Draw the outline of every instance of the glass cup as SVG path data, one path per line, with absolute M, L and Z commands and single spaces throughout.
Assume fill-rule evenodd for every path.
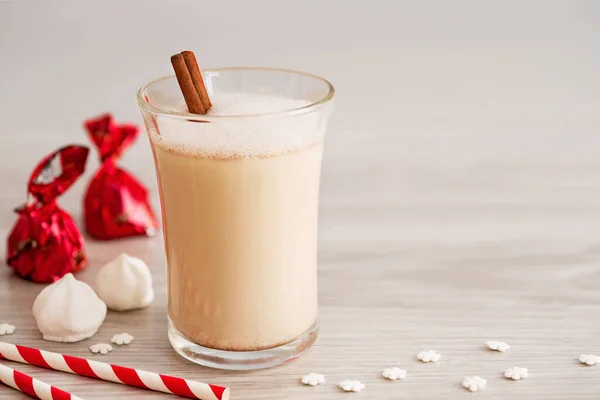
M 188 114 L 176 78 L 169 76 L 152 81 L 140 89 L 137 97 L 153 151 L 160 195 L 167 265 L 168 305 L 168 335 L 173 348 L 184 358 L 205 366 L 242 370 L 274 366 L 296 358 L 313 344 L 317 336 L 317 235 L 319 187 L 324 135 L 333 102 L 334 88 L 325 79 L 306 73 L 286 70 L 248 67 L 208 70 L 203 72 L 206 87 L 213 102 L 213 115 Z

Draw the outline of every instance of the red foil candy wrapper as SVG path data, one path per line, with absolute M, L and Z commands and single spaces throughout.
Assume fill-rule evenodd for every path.
M 20 215 L 8 238 L 7 249 L 7 262 L 20 277 L 42 283 L 54 282 L 69 272 L 79 271 L 87 266 L 87 258 L 83 248 L 84 240 L 78 228 L 70 215 L 58 207 L 55 199 L 66 191 L 84 171 L 89 149 L 81 146 L 66 146 L 52 153 L 43 159 L 34 170 L 28 182 L 28 199 L 25 205 L 15 210 Z
M 99 117 L 85 122 L 85 127 L 91 139 L 99 151 L 101 166 L 91 181 L 85 195 L 84 204 L 85 227 L 89 235 L 97 239 L 104 240 L 140 235 L 151 236 L 156 232 L 157 221 L 149 204 L 147 190 L 137 179 L 127 172 L 117 167 L 116 163 L 125 149 L 135 141 L 139 131 L 137 126 L 129 124 L 117 125 L 110 114 L 106 114 Z

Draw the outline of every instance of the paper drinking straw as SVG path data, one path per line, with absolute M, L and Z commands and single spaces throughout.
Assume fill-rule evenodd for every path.
M 229 400 L 229 389 L 224 387 L 199 382 L 171 376 L 85 359 L 7 343 L 0 341 L 0 357 L 13 361 L 42 367 L 74 374 L 151 390 L 202 400 Z
M 43 400 L 84 400 L 79 397 L 73 395 L 58 388 L 43 382 L 21 372 L 12 369 L 4 365 L 0 364 L 0 381 L 4 384 L 35 398 Z

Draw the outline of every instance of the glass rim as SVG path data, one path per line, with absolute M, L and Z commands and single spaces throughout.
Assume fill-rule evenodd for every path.
M 170 79 L 176 79 L 175 75 L 168 75 L 157 78 L 143 85 L 137 92 L 136 96 L 138 104 L 142 109 L 151 114 L 164 116 L 176 119 L 180 119 L 196 121 L 221 121 L 263 117 L 286 117 L 309 113 L 316 110 L 333 99 L 335 94 L 335 90 L 332 84 L 324 78 L 314 74 L 295 70 L 269 67 L 251 66 L 225 67 L 202 70 L 203 74 L 214 72 L 231 71 L 257 71 L 280 72 L 289 74 L 298 75 L 317 80 L 324 84 L 328 89 L 325 96 L 306 105 L 296 108 L 266 113 L 247 114 L 235 115 L 203 115 L 162 109 L 148 102 L 144 94 L 152 85 Z

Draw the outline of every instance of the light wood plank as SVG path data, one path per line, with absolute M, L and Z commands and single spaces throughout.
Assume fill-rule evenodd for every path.
M 166 340 L 165 275 L 161 237 L 101 243 L 89 240 L 90 267 L 76 277 L 91 283 L 98 267 L 122 251 L 144 258 L 151 265 L 158 299 L 146 310 L 123 313 L 111 312 L 95 337 L 76 344 L 59 344 L 42 341 L 29 309 L 42 286 L 13 277 L 8 268 L 0 269 L 0 318 L 18 326 L 16 334 L 2 338 L 7 341 L 230 386 L 235 399 L 270 399 L 339 398 L 336 383 L 347 378 L 359 379 L 368 385 L 358 398 L 460 398 L 467 395 L 460 385 L 466 375 L 478 375 L 488 378 L 488 390 L 477 395 L 486 398 L 536 399 L 594 399 L 600 389 L 600 367 L 583 367 L 575 361 L 580 353 L 600 353 L 598 338 L 600 330 L 600 246 L 598 240 L 600 185 L 596 179 L 600 166 L 594 152 L 598 139 L 587 130 L 566 138 L 529 132 L 526 140 L 541 144 L 523 150 L 524 137 L 487 134 L 485 143 L 478 142 L 476 133 L 445 134 L 428 130 L 402 136 L 380 134 L 389 146 L 369 145 L 362 131 L 332 133 L 325 159 L 320 235 L 320 339 L 306 355 L 286 366 L 254 372 L 225 372 L 198 367 L 176 356 Z M 85 398 L 106 399 L 121 395 L 162 398 L 166 396 L 26 366 L 16 367 Z M 15 217 L 6 210 L 19 203 L 28 165 L 23 163 L 14 180 L 9 172 L 1 172 L 5 188 L 1 204 L 3 236 Z M 117 348 L 106 357 L 92 356 L 86 348 L 124 330 L 137 337 L 132 345 Z M 519 383 L 502 379 L 503 370 L 516 365 L 530 368 L 530 378 Z M 406 381 L 389 382 L 380 377 L 382 369 L 397 365 L 410 371 Z M 327 385 L 308 389 L 297 382 L 307 372 L 325 373 Z M 415 359 L 417 352 L 431 348 L 443 354 L 440 364 L 422 364 Z M 514 346 L 506 355 L 485 350 L 485 340 L 503 340 Z M 139 161 L 157 204 L 150 154 Z M 66 208 L 78 210 L 78 199 L 85 185 L 81 183 L 61 202 Z M 560 149 L 575 139 L 577 154 L 565 155 Z M 8 389 L 0 386 L 0 396 L 20 398 Z M 26 144 L 16 142 L 13 152 Z M 342 145 L 346 139 L 352 150 Z

